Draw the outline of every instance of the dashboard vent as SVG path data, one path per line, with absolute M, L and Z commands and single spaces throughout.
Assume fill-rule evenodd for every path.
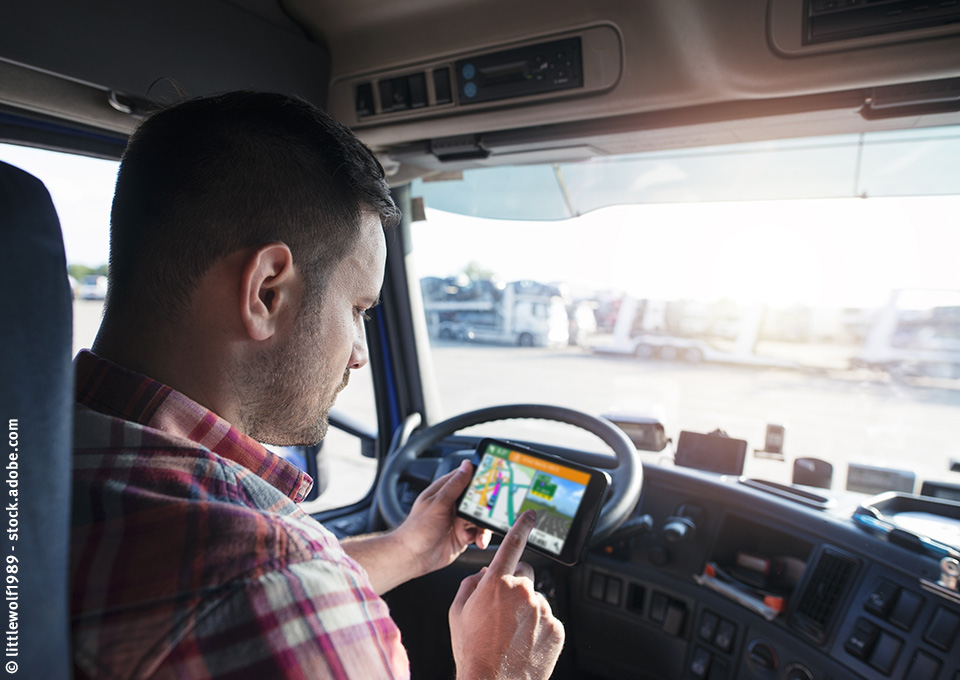
M 848 585 L 855 573 L 858 564 L 856 560 L 829 548 L 825 548 L 821 554 L 812 573 L 809 577 L 795 612 L 795 619 L 801 628 L 817 641 L 823 641 L 834 614 L 846 591 Z

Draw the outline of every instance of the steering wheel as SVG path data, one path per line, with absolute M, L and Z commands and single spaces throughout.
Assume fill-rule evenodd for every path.
M 431 447 L 459 430 L 479 424 L 510 419 L 541 419 L 574 425 L 597 436 L 612 449 L 616 457 L 582 452 L 569 452 L 564 456 L 573 461 L 607 470 L 612 478 L 611 493 L 605 502 L 596 526 L 591 545 L 596 545 L 612 534 L 629 515 L 639 500 L 642 487 L 642 467 L 635 446 L 625 433 L 607 420 L 568 408 L 535 404 L 518 404 L 491 407 L 472 411 L 450 418 L 416 433 L 388 457 L 377 488 L 377 499 L 382 517 L 390 527 L 396 527 L 405 519 L 407 512 L 400 499 L 399 490 L 401 478 L 410 475 L 409 471 L 422 461 L 423 454 Z M 438 464 L 433 472 L 433 478 L 439 477 L 443 467 Z

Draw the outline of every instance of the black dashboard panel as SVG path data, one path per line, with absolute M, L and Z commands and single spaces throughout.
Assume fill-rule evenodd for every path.
M 955 680 L 960 666 L 960 601 L 925 591 L 919 579 L 938 580 L 938 560 L 888 543 L 855 527 L 852 521 L 750 488 L 734 480 L 683 469 L 646 466 L 644 493 L 634 518 L 649 515 L 650 530 L 597 548 L 575 575 L 570 617 L 578 662 L 583 669 L 610 678 L 791 678 L 927 678 L 931 680 Z M 783 601 L 770 600 L 783 609 L 770 619 L 697 582 L 709 564 L 724 572 L 736 571 L 738 555 L 753 559 L 772 558 L 804 567 L 771 589 Z

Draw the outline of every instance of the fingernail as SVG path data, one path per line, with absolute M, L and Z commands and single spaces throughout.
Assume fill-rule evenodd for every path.
M 468 472 L 470 464 L 468 460 L 463 460 L 459 466 L 458 471 L 459 472 Z

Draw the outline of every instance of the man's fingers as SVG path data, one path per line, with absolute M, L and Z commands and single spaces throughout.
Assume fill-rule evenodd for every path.
M 439 500 L 452 506 L 454 501 L 467 486 L 473 468 L 471 462 L 464 460 L 458 468 L 436 479 L 420 494 L 420 498 L 425 499 L 435 496 Z
M 459 612 L 463 607 L 466 602 L 476 589 L 488 567 L 484 567 L 477 573 L 469 576 L 462 580 L 459 588 L 451 607 L 451 611 Z
M 514 573 L 515 576 L 529 579 L 531 582 L 535 582 L 535 572 L 532 566 L 526 562 L 520 561 Z
M 529 509 L 519 517 L 505 536 L 491 562 L 487 573 L 497 577 L 514 574 L 520 561 L 521 556 L 526 545 L 527 539 L 535 523 L 536 513 Z
M 436 479 L 419 495 L 419 499 L 426 499 L 436 494 L 451 477 L 458 471 L 454 470 Z
M 458 468 L 452 472 L 447 474 L 450 476 L 436 493 L 437 500 L 452 507 L 456 499 L 466 488 L 470 481 L 473 468 L 472 464 L 465 459 Z
M 455 529 L 458 539 L 465 547 L 471 544 L 475 544 L 482 549 L 485 549 L 490 542 L 491 534 L 489 530 L 481 529 L 467 519 L 458 517 L 455 522 Z

